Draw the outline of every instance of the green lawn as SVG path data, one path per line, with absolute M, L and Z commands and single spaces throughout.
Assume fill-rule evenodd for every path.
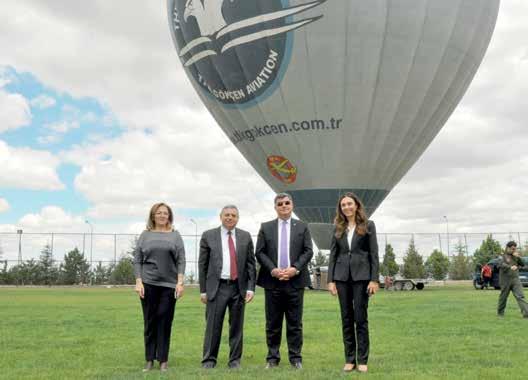
M 497 291 L 476 291 L 469 287 L 430 287 L 420 292 L 381 292 L 371 299 L 369 310 L 371 342 L 369 374 L 342 374 L 341 369 L 344 364 L 337 299 L 324 292 L 307 292 L 305 297 L 303 371 L 295 372 L 283 361 L 278 369 L 264 371 L 266 350 L 264 324 L 263 294 L 259 288 L 255 301 L 246 307 L 244 352 L 241 371 L 226 370 L 228 347 L 225 327 L 218 367 L 209 371 L 201 370 L 200 363 L 204 324 L 204 307 L 199 302 L 197 289 L 187 288 L 185 296 L 176 307 L 168 374 L 162 378 L 186 379 L 201 378 L 332 379 L 336 378 L 445 379 L 501 379 L 528 378 L 528 320 L 523 320 L 512 295 L 504 319 L 496 318 Z M 158 370 L 145 376 L 140 372 L 143 364 L 142 321 L 139 302 L 131 288 L 108 289 L 104 288 L 0 288 L 0 379 L 156 379 L 160 377 Z M 287 358 L 286 344 L 283 338 L 282 359 Z

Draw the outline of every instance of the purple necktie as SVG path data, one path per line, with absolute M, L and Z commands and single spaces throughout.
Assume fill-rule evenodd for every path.
M 288 240 L 287 229 L 287 221 L 281 221 L 282 223 L 281 231 L 280 252 L 280 268 L 284 269 L 288 267 L 288 249 L 287 244 Z

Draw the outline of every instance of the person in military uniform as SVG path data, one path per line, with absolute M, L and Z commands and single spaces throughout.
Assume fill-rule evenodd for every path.
M 519 277 L 519 267 L 524 266 L 520 253 L 516 250 L 518 244 L 514 241 L 510 241 L 506 245 L 505 253 L 500 258 L 498 263 L 499 271 L 499 280 L 501 291 L 498 303 L 498 316 L 504 316 L 504 311 L 506 307 L 507 301 L 510 291 L 512 292 L 521 310 L 521 312 L 524 318 L 528 318 L 528 303 L 525 299 Z

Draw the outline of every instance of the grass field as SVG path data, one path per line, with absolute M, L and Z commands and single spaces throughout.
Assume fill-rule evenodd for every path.
M 178 302 L 174 321 L 168 374 L 161 376 L 157 370 L 144 376 L 141 372 L 143 361 L 142 322 L 139 301 L 130 288 L 0 288 L 0 379 L 155 379 L 159 378 L 188 379 L 200 378 L 209 379 L 329 379 L 340 378 L 403 379 L 528 379 L 528 320 L 523 320 L 512 295 L 504 319 L 496 318 L 497 291 L 477 291 L 467 286 L 430 288 L 419 292 L 381 292 L 372 298 L 369 307 L 371 346 L 368 374 L 342 374 L 343 353 L 337 300 L 325 292 L 307 292 L 305 296 L 303 365 L 305 370 L 297 372 L 289 368 L 284 338 L 282 353 L 283 361 L 278 369 L 264 371 L 266 348 L 265 344 L 263 295 L 260 288 L 254 302 L 248 305 L 246 310 L 244 352 L 241 371 L 226 370 L 228 347 L 225 327 L 218 367 L 209 371 L 201 370 L 200 363 L 204 324 L 204 307 L 199 302 L 197 289 L 187 288 L 184 298 Z

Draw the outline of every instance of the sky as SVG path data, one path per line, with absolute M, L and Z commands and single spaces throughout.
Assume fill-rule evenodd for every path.
M 218 225 L 218 211 L 224 204 L 236 203 L 240 209 L 240 227 L 256 233 L 261 222 L 274 218 L 272 190 L 256 173 L 221 130 L 200 101 L 184 72 L 173 45 L 168 27 L 165 1 L 96 0 L 83 2 L 60 0 L 1 0 L 0 5 L 0 169 L 0 233 L 27 232 L 85 233 L 90 231 L 89 221 L 96 233 L 137 234 L 143 230 L 147 213 L 153 203 L 163 200 L 174 208 L 176 228 L 186 235 Z M 494 35 L 484 61 L 462 101 L 434 141 L 373 215 L 378 231 L 388 233 L 445 233 L 448 226 L 451 233 L 528 231 L 528 201 L 525 191 L 528 185 L 528 37 L 528 2 L 524 0 L 503 0 Z

